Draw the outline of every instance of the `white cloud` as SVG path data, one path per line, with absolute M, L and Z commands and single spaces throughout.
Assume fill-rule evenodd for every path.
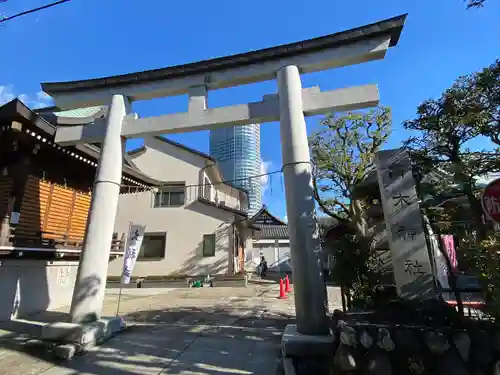
M 288 218 L 286 214 L 283 219 L 284 222 L 287 223 L 288 223 Z
M 28 103 L 30 100 L 29 96 L 26 94 L 21 94 L 16 97 L 23 102 L 23 103 L 28 104 Z
M 2 105 L 10 101 L 15 98 L 15 96 L 13 92 L 12 87 L 11 85 L 0 85 L 0 105 Z
M 39 101 L 42 102 L 46 103 L 47 102 L 52 102 L 52 98 L 46 93 L 42 91 L 40 91 L 36 93 L 36 96 Z
M 263 175 L 265 176 L 261 176 L 261 185 L 262 187 L 261 190 L 263 196 L 269 187 L 269 181 L 270 183 L 269 175 Z M 265 161 L 261 159 L 261 168 L 260 166 L 261 171 L 260 174 L 264 174 L 268 173 L 269 169 L 271 166 L 271 162 L 269 161 Z
M 12 100 L 16 97 L 29 107 L 33 109 L 43 107 L 49 106 L 53 105 L 52 98 L 44 92 L 40 91 L 34 95 L 27 94 L 23 93 L 16 95 L 14 90 L 13 85 L 0 85 L 0 106 Z

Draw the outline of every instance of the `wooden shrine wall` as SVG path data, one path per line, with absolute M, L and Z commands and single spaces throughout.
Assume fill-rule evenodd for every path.
M 21 205 L 20 214 L 20 220 L 16 230 L 16 235 L 27 234 L 32 234 L 42 231 L 42 238 L 53 239 L 59 239 L 66 238 L 72 240 L 83 240 L 91 197 L 90 193 L 81 192 L 49 181 L 45 181 L 35 176 L 28 176 Z
M 0 218 L 3 218 L 7 209 L 8 201 L 9 196 L 11 191 L 13 182 L 11 178 L 7 177 L 1 177 L 0 180 Z

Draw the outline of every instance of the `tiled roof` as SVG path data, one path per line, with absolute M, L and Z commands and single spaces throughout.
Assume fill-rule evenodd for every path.
M 263 205 L 261 209 L 251 218 L 251 221 L 255 224 L 280 225 L 285 226 L 286 226 L 286 223 L 270 213 L 266 206 L 267 205 Z
M 259 224 L 253 224 L 260 229 L 260 239 L 289 239 L 288 225 L 279 225 Z
M 43 132 L 46 138 L 52 142 L 54 142 L 54 138 L 57 126 L 50 122 L 45 116 L 51 113 L 47 108 L 42 109 L 41 113 L 32 110 L 26 106 L 23 102 L 16 98 L 9 102 L 0 106 L 0 120 L 6 119 L 9 120 L 15 119 L 35 127 L 35 132 Z M 157 185 L 157 181 L 145 175 L 128 163 L 125 163 L 123 171 L 128 175 L 149 185 Z M 100 148 L 94 145 L 85 144 L 81 144 L 74 147 L 96 161 L 99 157 Z M 63 149 L 68 149 L 68 147 L 63 147 Z
M 55 112 L 53 113 L 57 116 L 62 117 L 89 117 L 93 116 L 99 112 L 104 109 L 103 106 L 92 106 L 94 107 L 80 108 L 70 110 Z

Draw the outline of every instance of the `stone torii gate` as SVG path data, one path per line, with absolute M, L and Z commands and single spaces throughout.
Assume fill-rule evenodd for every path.
M 63 110 L 98 105 L 109 105 L 107 117 L 92 124 L 58 128 L 55 140 L 59 145 L 72 145 L 80 143 L 103 142 L 90 209 L 87 229 L 72 302 L 70 315 L 73 323 L 84 323 L 99 319 L 102 309 L 110 249 L 120 187 L 125 139 L 143 136 L 186 132 L 257 123 L 279 121 L 289 230 L 298 332 L 305 335 L 321 336 L 328 335 L 328 327 L 325 285 L 322 276 L 311 174 L 310 155 L 306 130 L 305 116 L 371 107 L 380 103 L 377 85 L 370 85 L 323 92 L 317 87 L 302 89 L 300 74 L 308 73 L 381 59 L 385 57 L 387 50 L 397 44 L 407 15 L 403 15 L 369 25 L 317 38 L 242 54 L 161 69 L 103 78 L 69 82 L 43 83 L 41 88 L 54 99 L 56 105 Z M 209 91 L 273 79 L 277 79 L 278 94 L 265 95 L 260 102 L 211 109 L 206 104 Z M 187 112 L 140 119 L 132 111 L 131 104 L 136 101 L 185 94 L 189 95 Z M 97 293 L 85 293 L 88 281 L 97 278 L 100 282 Z

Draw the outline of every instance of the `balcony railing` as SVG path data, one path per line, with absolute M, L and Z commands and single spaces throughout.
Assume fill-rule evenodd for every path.
M 206 186 L 187 186 L 185 190 L 185 203 L 186 205 L 201 199 L 209 201 L 219 206 L 224 206 L 238 210 L 244 210 L 246 208 L 240 199 L 240 193 L 237 189 L 230 187 L 225 188 L 229 191 L 224 191 L 213 186 L 208 185 Z

